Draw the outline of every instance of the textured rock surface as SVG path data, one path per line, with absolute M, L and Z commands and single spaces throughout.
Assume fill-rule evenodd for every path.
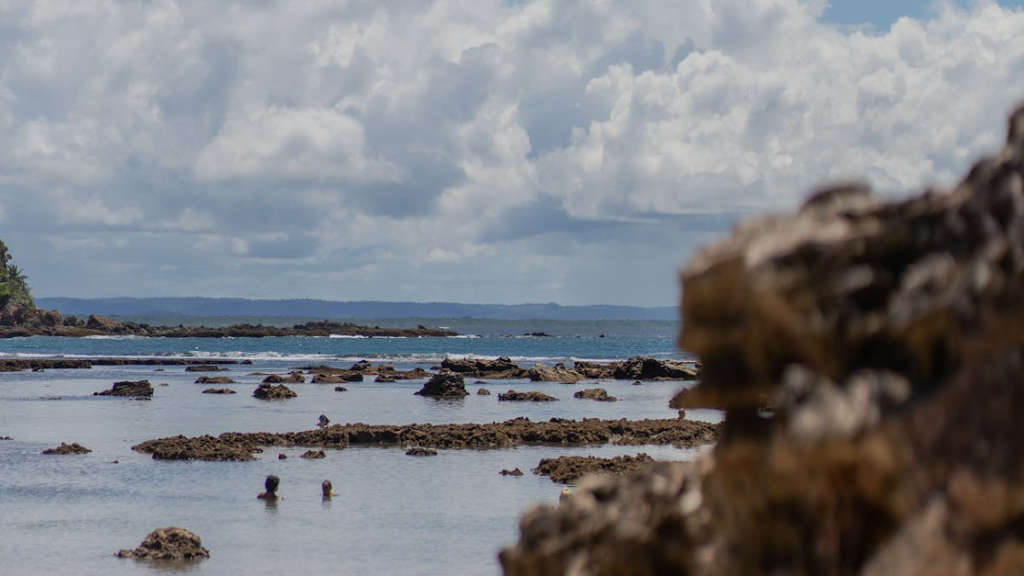
M 464 379 L 461 375 L 448 373 L 442 373 L 434 376 L 424 384 L 422 388 L 413 394 L 424 396 L 439 398 L 460 398 L 469 394 L 465 387 Z
M 197 378 L 195 382 L 197 384 L 231 384 L 235 382 L 232 378 L 225 376 L 218 376 L 212 377 L 206 376 L 202 376 Z
M 176 527 L 168 527 L 155 530 L 146 537 L 139 547 L 133 550 L 127 549 L 120 550 L 117 554 L 118 557 L 166 561 L 190 561 L 204 559 L 210 556 L 209 550 L 203 547 L 199 536 L 185 529 Z
M 531 381 L 557 382 L 570 384 L 575 383 L 584 378 L 584 376 L 575 370 L 568 369 L 560 363 L 550 367 L 540 364 L 536 365 L 529 370 L 527 375 Z
M 684 272 L 682 345 L 701 357 L 701 382 L 673 402 L 683 408 L 720 407 L 728 411 L 723 436 L 714 453 L 694 465 L 658 465 L 628 478 L 587 482 L 562 506 L 535 509 L 522 518 L 520 543 L 500 554 L 506 574 L 820 574 L 1017 575 L 1024 564 L 1024 420 L 1018 416 L 1024 409 L 1024 193 L 1024 112 L 1012 116 L 1007 145 L 997 156 L 979 162 L 957 187 L 887 204 L 854 184 L 816 192 L 795 214 L 757 219 L 740 225 L 729 238 L 697 254 Z
M 111 389 L 95 392 L 94 395 L 99 396 L 143 397 L 152 397 L 154 392 L 154 388 L 148 380 L 142 380 L 138 381 L 123 381 L 114 383 Z
M 604 388 L 594 388 L 592 389 L 587 389 L 575 392 L 574 394 L 574 398 L 581 399 L 589 399 L 598 401 L 609 402 L 617 401 L 617 398 L 608 394 Z
M 91 450 L 83 446 L 76 442 L 69 444 L 63 442 L 57 447 L 44 450 L 41 454 L 48 455 L 58 455 L 81 454 L 91 453 Z
M 558 399 L 554 397 L 538 391 L 518 392 L 510 388 L 507 392 L 498 394 L 498 400 L 503 401 L 526 402 L 524 401 L 535 402 L 544 402 L 557 401 Z
M 269 400 L 287 399 L 297 397 L 297 393 L 292 390 L 283 384 L 274 385 L 265 382 L 260 384 L 258 388 L 254 390 L 253 397 L 260 399 Z
M 207 394 L 226 395 L 236 394 L 236 391 L 226 388 L 207 388 L 202 391 L 203 394 Z
M 155 459 L 249 460 L 265 446 L 293 446 L 343 448 L 350 446 L 377 446 L 381 447 L 412 446 L 448 449 L 483 449 L 506 448 L 522 445 L 578 446 L 603 444 L 634 445 L 654 444 L 693 447 L 717 441 L 719 426 L 703 422 L 674 419 L 654 420 L 604 420 L 592 419 L 574 420 L 554 419 L 544 422 L 534 422 L 522 417 L 504 422 L 485 424 L 439 424 L 381 425 L 353 424 L 335 425 L 302 432 L 277 434 L 269 433 L 224 433 L 217 437 L 205 436 L 190 438 L 179 436 L 152 440 L 133 446 L 133 450 L 152 454 Z
M 531 471 L 536 474 L 550 477 L 552 481 L 562 483 L 572 483 L 586 474 L 598 473 L 613 474 L 623 474 L 641 469 L 651 464 L 655 461 L 645 453 L 640 453 L 635 456 L 618 456 L 611 458 L 602 458 L 590 456 L 566 456 L 541 460 L 536 468 Z

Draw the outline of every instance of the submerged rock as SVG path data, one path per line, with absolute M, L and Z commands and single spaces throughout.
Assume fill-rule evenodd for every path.
M 486 388 L 479 388 L 476 392 L 477 395 L 483 396 L 487 396 L 491 395 L 491 392 Z
M 219 376 L 213 377 L 203 376 L 198 378 L 195 382 L 197 384 L 231 384 L 236 382 L 232 378 L 225 376 Z
M 305 378 L 301 372 L 295 371 L 286 376 L 282 376 L 277 374 L 270 374 L 264 378 L 263 383 L 268 384 L 299 383 L 305 383 Z
M 575 392 L 574 394 L 574 398 L 583 399 L 588 399 L 606 402 L 613 402 L 617 401 L 617 398 L 608 394 L 604 388 L 595 388 L 591 389 L 587 389 Z
M 419 447 L 413 447 L 408 449 L 405 453 L 408 456 L 435 456 L 439 454 L 436 450 L 427 448 Z
M 152 397 L 154 392 L 154 388 L 148 380 L 142 380 L 138 381 L 123 381 L 114 383 L 111 389 L 95 392 L 94 395 L 99 396 L 141 397 Z
M 220 371 L 223 369 L 217 365 L 207 364 L 202 365 L 195 365 L 187 366 L 185 369 L 186 372 L 215 372 Z
M 324 450 L 308 450 L 299 457 L 306 459 L 322 459 L 326 458 L 326 454 Z
M 285 399 L 297 397 L 297 393 L 292 390 L 283 384 L 273 385 L 265 382 L 260 384 L 258 388 L 254 390 L 253 397 L 261 399 L 270 400 Z
M 349 390 L 345 387 L 341 386 L 335 386 L 334 389 L 335 392 L 343 392 Z
M 463 377 L 456 374 L 442 373 L 434 376 L 428 381 L 424 385 L 420 390 L 414 393 L 416 395 L 444 398 L 461 397 L 468 395 L 465 385 Z
M 149 560 L 172 561 L 188 561 L 204 559 L 210 556 L 209 550 L 203 547 L 199 536 L 185 529 L 176 527 L 168 527 L 155 530 L 146 537 L 139 547 L 133 550 L 127 549 L 120 550 L 116 555 L 121 558 L 132 558 Z
M 76 442 L 69 444 L 63 442 L 57 447 L 44 450 L 41 454 L 48 455 L 58 455 L 81 454 L 91 453 L 91 450 Z
M 497 396 L 499 401 L 519 401 L 542 402 L 557 401 L 558 399 L 554 397 L 538 391 L 518 392 L 510 388 L 506 393 L 501 393 Z
M 208 388 L 202 391 L 203 394 L 210 394 L 225 395 L 236 394 L 236 391 L 226 388 Z
M 523 472 L 517 467 L 511 470 L 507 469 L 502 469 L 499 474 L 503 476 L 512 476 L 516 477 L 523 476 Z

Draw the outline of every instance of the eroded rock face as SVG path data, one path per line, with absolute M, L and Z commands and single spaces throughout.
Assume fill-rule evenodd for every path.
M 82 454 L 91 453 L 91 450 L 76 442 L 69 444 L 63 442 L 57 447 L 44 450 L 41 454 L 48 455 L 59 455 Z
M 464 379 L 461 375 L 448 373 L 442 373 L 434 376 L 424 384 L 420 390 L 414 393 L 416 395 L 439 398 L 461 398 L 469 394 L 465 387 Z
M 592 389 L 587 389 L 575 392 L 574 394 L 574 398 L 583 399 L 589 399 L 598 401 L 609 402 L 617 401 L 617 398 L 608 394 L 604 388 L 594 388 Z
M 551 367 L 546 366 L 542 364 L 537 364 L 528 371 L 528 376 L 531 381 L 557 382 L 570 384 L 575 383 L 584 378 L 582 374 L 574 370 L 567 369 L 563 364 L 559 363 Z
M 138 381 L 123 381 L 114 383 L 111 389 L 95 392 L 94 395 L 99 396 L 141 397 L 152 397 L 154 392 L 154 388 L 148 380 L 142 380 Z
M 164 561 L 191 561 L 209 558 L 209 550 L 203 547 L 199 536 L 185 529 L 177 527 L 168 527 L 155 530 L 146 537 L 139 547 L 133 550 L 123 549 L 117 553 L 117 557 Z
M 527 377 L 527 371 L 519 367 L 509 357 L 500 357 L 494 360 L 478 359 L 457 359 L 445 358 L 441 365 L 441 369 L 469 377 L 499 379 L 522 378 Z
M 253 397 L 266 400 L 275 400 L 292 398 L 297 397 L 297 393 L 292 390 L 283 384 L 274 385 L 265 382 L 260 384 L 258 388 L 254 390 Z
M 526 401 L 533 402 L 544 402 L 557 401 L 558 399 L 554 397 L 538 391 L 518 392 L 510 388 L 506 393 L 498 393 L 498 401 L 509 401 L 522 402 Z
M 979 162 L 956 188 L 887 203 L 856 185 L 832 187 L 814 195 L 794 214 L 757 219 L 740 225 L 729 238 L 697 254 L 684 272 L 682 345 L 702 359 L 700 384 L 675 399 L 678 407 L 723 407 L 727 413 L 724 435 L 713 454 L 694 465 L 660 465 L 624 479 L 588 480 L 563 506 L 534 509 L 522 519 L 520 544 L 500 554 L 507 574 L 816 574 L 1006 575 L 1020 573 L 1024 552 L 1020 527 L 1024 521 L 1024 392 L 1020 376 L 1024 367 L 1024 162 L 1024 108 L 1011 117 L 1007 146 L 996 156 Z
M 590 456 L 566 456 L 541 460 L 536 468 L 532 470 L 535 474 L 550 477 L 552 481 L 560 483 L 572 483 L 587 474 L 599 473 L 608 474 L 623 474 L 644 468 L 655 461 L 645 453 L 640 453 L 635 456 L 618 456 L 611 458 L 602 458 Z
M 286 376 L 271 374 L 264 378 L 263 383 L 268 384 L 301 383 L 305 383 L 305 379 L 302 373 L 298 371 L 294 371 Z

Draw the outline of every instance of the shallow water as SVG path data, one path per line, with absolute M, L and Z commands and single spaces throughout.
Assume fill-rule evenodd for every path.
M 159 462 L 130 450 L 131 445 L 156 437 L 242 431 L 286 431 L 311 429 L 322 412 L 335 423 L 492 422 L 524 415 L 537 421 L 554 417 L 646 418 L 675 416 L 666 402 L 682 383 L 587 382 L 575 385 L 513 381 L 485 382 L 492 396 L 474 395 L 480 385 L 466 380 L 472 394 L 461 401 L 438 401 L 413 395 L 423 381 L 343 384 L 349 391 L 334 392 L 334 385 L 294 384 L 298 398 L 270 403 L 250 397 L 260 378 L 251 372 L 284 372 L 314 351 L 289 349 L 293 342 L 233 342 L 254 364 L 229 367 L 236 395 L 206 395 L 183 366 L 153 367 L 137 366 L 0 374 L 0 435 L 15 438 L 0 443 L 0 557 L 4 574 L 141 574 L 172 569 L 112 556 L 117 549 L 134 547 L 154 528 L 177 524 L 199 533 L 212 558 L 177 571 L 198 574 L 278 574 L 298 569 L 307 574 L 497 574 L 497 550 L 516 541 L 519 516 L 532 505 L 556 502 L 561 486 L 529 472 L 541 458 L 567 454 L 617 455 L 645 452 L 658 459 L 689 460 L 697 451 L 654 446 L 634 447 L 600 446 L 580 448 L 526 447 L 504 450 L 442 450 L 437 457 L 409 457 L 400 448 L 355 448 L 329 451 L 324 461 L 297 458 L 305 449 L 269 449 L 252 463 Z M 54 354 L 56 347 L 84 355 L 179 353 L 181 342 L 115 341 L 116 353 L 103 341 L 43 339 L 39 342 L 8 343 L 7 352 Z M 117 380 L 144 378 L 157 385 L 152 401 L 91 396 Z M 496 393 L 510 389 L 543 391 L 560 399 L 549 403 L 499 403 Z M 280 475 L 282 500 L 273 508 L 255 499 L 266 474 Z M 571 398 L 573 392 L 592 385 L 603 386 L 621 401 L 604 403 Z M 40 452 L 63 441 L 83 443 L 94 452 L 78 456 L 43 456 Z M 330 478 L 337 496 L 329 503 L 320 501 L 320 481 Z M 398 356 L 400 369 L 422 364 L 378 347 L 378 357 Z M 522 477 L 501 477 L 498 471 L 517 466 L 527 474 Z M 517 357 L 535 353 L 521 347 L 506 346 L 504 353 Z M 444 344 L 415 354 L 444 355 L 450 343 Z M 593 352 L 577 349 L 536 356 L 585 355 Z M 719 413 L 693 411 L 689 416 L 716 421 Z M 288 355 L 288 360 L 274 359 L 267 351 Z M 329 356 L 348 358 L 350 352 L 341 350 Z M 220 345 L 223 341 L 203 341 L 203 346 Z

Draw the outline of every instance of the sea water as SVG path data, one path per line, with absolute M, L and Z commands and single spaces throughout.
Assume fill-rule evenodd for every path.
M 609 381 L 574 384 L 466 380 L 471 395 L 459 401 L 440 401 L 413 395 L 424 381 L 346 383 L 347 392 L 334 392 L 334 385 L 289 384 L 299 397 L 271 403 L 251 397 L 264 372 L 281 372 L 309 363 L 346 367 L 357 359 L 392 362 L 400 369 L 433 366 L 446 356 L 511 357 L 522 365 L 582 359 L 619 360 L 636 354 L 681 358 L 668 332 L 651 336 L 615 332 L 614 326 L 601 328 L 607 334 L 528 338 L 506 335 L 459 338 L 68 339 L 35 337 L 0 341 L 0 355 L 11 357 L 210 357 L 253 361 L 215 374 L 235 378 L 236 395 L 207 395 L 184 366 L 99 366 L 86 370 L 54 370 L 0 374 L 0 435 L 14 438 L 0 443 L 0 572 L 4 574 L 142 574 L 173 571 L 194 574 L 498 574 L 497 550 L 516 541 L 519 516 L 532 506 L 556 503 L 561 486 L 530 472 L 540 459 L 568 454 L 607 456 L 644 452 L 660 460 L 691 460 L 699 450 L 659 446 L 525 447 L 497 450 L 440 450 L 437 457 L 406 457 L 404 449 L 363 447 L 328 451 L 324 460 L 299 459 L 305 448 L 269 448 L 252 462 L 162 462 L 132 451 L 131 445 L 161 436 L 216 434 L 227 431 L 292 431 L 313 429 L 321 413 L 335 423 L 356 422 L 388 424 L 502 421 L 524 415 L 535 421 L 553 418 L 674 418 L 666 402 L 684 383 Z M 212 557 L 195 565 L 169 566 L 115 558 L 118 548 L 135 548 L 151 529 L 175 525 L 199 533 Z M 92 396 L 118 380 L 150 379 L 156 390 L 151 401 Z M 497 393 L 510 389 L 542 391 L 560 399 L 549 403 L 499 403 Z M 267 474 L 280 476 L 282 500 L 272 507 L 255 498 Z M 61 442 L 80 442 L 94 451 L 88 455 L 44 456 L 40 452 Z M 620 400 L 611 404 L 574 398 L 573 391 L 599 385 Z M 335 499 L 323 503 L 319 484 L 326 478 L 334 484 Z M 719 412 L 691 411 L 688 417 L 717 422 Z M 500 476 L 499 471 L 519 467 L 523 477 Z M 491 397 L 474 394 L 479 387 L 489 388 Z M 566 328 L 552 322 L 549 333 Z

